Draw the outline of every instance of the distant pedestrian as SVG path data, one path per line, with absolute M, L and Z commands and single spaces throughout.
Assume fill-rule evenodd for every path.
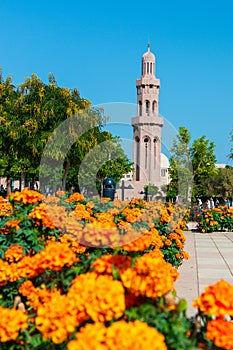
M 206 209 L 210 209 L 210 201 L 211 200 L 207 199 L 206 204 Z
M 229 209 L 231 204 L 229 199 L 227 199 L 226 204 L 226 205 L 228 208 Z
M 210 207 L 213 208 L 214 208 L 215 204 L 214 206 L 214 201 L 212 197 L 211 196 L 210 203 Z
M 219 200 L 217 198 L 215 202 L 215 207 L 218 208 L 219 206 Z
M 202 201 L 199 197 L 198 199 L 198 205 L 201 210 L 202 208 Z

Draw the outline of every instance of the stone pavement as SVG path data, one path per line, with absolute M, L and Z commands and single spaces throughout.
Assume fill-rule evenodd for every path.
M 200 233 L 195 231 L 185 231 L 186 236 L 185 249 L 190 255 L 190 260 L 184 260 L 182 265 L 178 270 L 180 277 L 175 284 L 178 298 L 185 298 L 188 303 L 187 317 L 195 316 L 197 309 L 192 308 L 192 301 L 203 292 L 205 287 L 215 283 L 221 279 L 224 279 L 233 285 L 233 232 Z

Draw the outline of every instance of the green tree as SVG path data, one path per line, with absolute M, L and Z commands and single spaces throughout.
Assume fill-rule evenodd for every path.
M 185 199 L 190 198 L 190 190 L 192 184 L 192 197 L 199 195 L 203 196 L 207 194 L 206 187 L 206 180 L 216 174 L 216 166 L 215 168 L 216 158 L 214 152 L 214 143 L 210 141 L 203 136 L 194 141 L 190 146 L 191 136 L 187 128 L 183 127 L 179 127 L 178 134 L 174 142 L 171 150 L 171 157 L 169 173 L 170 173 L 171 181 L 168 188 L 168 196 L 172 194 L 181 194 Z
M 208 179 L 207 179 L 205 184 L 207 189 L 207 192 L 208 196 L 218 196 L 223 198 L 227 198 L 229 197 L 233 198 L 233 167 L 227 166 L 225 168 L 221 168 L 217 169 L 217 173 L 213 176 Z
M 5 176 L 7 179 L 7 183 L 8 193 L 11 189 L 11 180 L 17 178 L 19 174 L 16 174 L 14 169 L 16 157 L 15 150 L 15 137 L 20 123 L 17 117 L 17 110 L 18 100 L 20 97 L 20 95 L 16 88 L 12 83 L 12 79 L 9 75 L 4 81 L 4 79 L 0 70 L 0 156 L 1 160 L 0 165 L 0 176 Z
M 16 145 L 17 149 L 20 149 L 20 153 L 19 162 L 21 166 L 23 175 L 21 176 L 22 188 L 25 181 L 25 176 L 26 170 L 30 168 L 27 164 L 28 162 L 33 169 L 35 173 L 37 173 L 43 151 L 48 138 L 55 129 L 70 116 L 75 113 L 90 106 L 90 102 L 84 99 L 81 99 L 76 88 L 73 91 L 66 88 L 61 88 L 57 86 L 55 79 L 51 73 L 49 76 L 49 84 L 47 85 L 42 82 L 34 73 L 30 78 L 26 78 L 24 83 L 20 85 L 19 89 L 21 93 L 22 98 L 20 106 L 21 108 L 21 127 L 18 134 L 18 139 Z M 25 141 L 22 143 L 22 138 Z
M 85 190 L 86 192 L 95 194 L 100 193 L 104 178 L 109 177 L 113 178 L 116 184 L 120 181 L 124 174 L 133 170 L 133 164 L 127 157 L 122 149 L 121 142 L 119 137 L 113 137 L 111 133 L 107 131 L 103 131 L 98 137 L 96 142 L 90 150 L 77 166 L 75 174 L 69 177 L 69 183 L 74 184 L 76 188 L 81 186 L 80 190 Z
M 159 188 L 157 186 L 150 184 L 146 185 L 144 188 L 145 198 L 146 200 L 150 199 L 157 194 L 158 194 Z
M 192 184 L 193 178 L 193 174 L 190 145 L 189 145 L 191 138 L 190 134 L 187 128 L 181 126 L 178 131 L 177 137 L 173 141 L 173 146 L 170 151 L 171 153 L 169 173 L 170 175 L 171 181 L 168 187 L 167 196 L 173 198 L 178 195 L 186 201 L 190 201 L 191 197 Z
M 203 196 L 207 195 L 206 186 L 205 184 L 207 179 L 208 179 L 215 175 L 217 172 L 215 164 L 216 164 L 216 157 L 214 151 L 215 146 L 213 142 L 208 140 L 204 135 L 193 142 L 191 149 L 191 156 L 193 168 L 194 192 L 194 196 L 198 195 Z
M 116 181 L 131 168 L 130 163 L 124 154 L 118 140 L 114 139 L 110 133 L 101 131 L 107 119 L 102 108 L 93 108 L 88 100 L 81 98 L 77 89 L 60 88 L 57 84 L 54 77 L 50 72 L 48 84 L 43 83 L 40 78 L 33 74 L 17 87 L 13 86 L 11 76 L 4 80 L 0 73 L 0 153 L 1 157 L 0 166 L 1 175 L 6 176 L 10 179 L 21 179 L 21 189 L 25 186 L 27 180 L 34 180 L 43 174 L 43 182 L 56 188 L 57 179 L 61 188 L 66 189 L 66 181 L 78 183 L 75 178 L 84 159 L 96 146 L 108 142 L 106 151 L 111 153 L 106 164 L 96 169 L 96 162 L 101 160 L 106 153 L 101 151 L 91 163 L 88 171 L 91 175 L 96 171 L 97 180 L 101 181 L 106 176 L 113 176 Z M 41 165 L 41 159 L 47 160 Z M 61 168 L 56 166 L 62 162 Z

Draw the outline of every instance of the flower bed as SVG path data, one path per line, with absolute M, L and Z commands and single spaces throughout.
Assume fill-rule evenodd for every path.
M 195 349 L 199 347 L 219 348 L 232 349 L 231 345 L 230 332 L 226 331 L 225 322 L 232 326 L 224 317 L 233 315 L 233 305 L 229 302 L 218 308 L 219 302 L 233 287 L 224 282 L 203 293 L 195 302 L 198 309 L 197 320 L 189 320 L 186 315 L 187 302 L 177 297 L 174 288 L 174 282 L 179 276 L 177 269 L 188 254 L 184 249 L 185 208 L 169 203 L 150 203 L 137 199 L 127 202 L 92 199 L 87 201 L 81 194 L 76 193 L 69 197 L 64 192 L 58 192 L 56 197 L 44 198 L 40 193 L 26 189 L 12 195 L 8 202 L 0 201 L 0 241 L 1 245 L 0 274 L 0 312 L 1 316 L 0 331 L 1 349 L 43 349 L 47 350 L 58 349 L 102 349 L 106 350 L 125 349 Z M 216 316 L 225 325 L 224 337 L 215 321 Z
M 197 227 L 198 230 L 203 233 L 221 231 L 233 231 L 233 209 L 230 209 L 226 206 L 220 206 L 222 207 L 209 209 L 202 210 L 200 214 L 197 215 L 198 226 Z

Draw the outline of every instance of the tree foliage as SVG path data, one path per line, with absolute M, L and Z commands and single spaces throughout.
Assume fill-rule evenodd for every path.
M 216 174 L 216 166 L 215 168 L 216 158 L 214 152 L 214 143 L 203 136 L 195 140 L 190 145 L 191 137 L 189 130 L 184 127 L 180 127 L 176 138 L 173 143 L 173 146 L 171 150 L 171 157 L 169 173 L 171 178 L 171 182 L 168 189 L 168 196 L 172 194 L 180 195 L 186 198 L 190 196 L 189 192 L 192 185 L 192 197 L 199 195 L 207 195 L 206 186 L 206 180 Z
M 81 163 L 87 154 L 97 145 L 108 140 L 113 146 L 116 142 L 110 133 L 103 132 L 102 128 L 106 121 L 106 117 L 101 108 L 93 108 L 88 100 L 80 97 L 78 90 L 59 87 L 54 77 L 50 72 L 47 85 L 40 78 L 34 74 L 29 77 L 25 78 L 24 82 L 18 86 L 13 86 L 11 76 L 4 79 L 1 73 L 0 75 L 0 176 L 6 176 L 10 180 L 21 179 L 21 188 L 23 188 L 28 180 L 33 180 L 38 179 L 41 159 L 45 152 L 51 164 L 55 164 L 58 159 L 64 159 L 62 175 L 62 187 L 66 188 L 66 181 L 70 172 L 69 185 L 72 181 L 72 175 L 77 172 Z M 52 147 L 44 149 L 51 137 L 56 138 L 56 130 L 65 122 L 72 119 L 74 115 L 78 116 L 75 124 L 69 123 L 67 128 L 57 143 L 52 144 Z M 125 156 L 118 141 L 118 149 L 121 149 L 122 155 L 122 166 L 114 169 L 116 179 L 120 176 L 117 172 L 123 174 L 125 170 L 129 168 L 129 161 Z M 52 186 L 54 178 L 61 174 L 56 174 L 55 167 L 53 176 L 49 173 L 48 169 L 43 169 L 45 177 L 47 172 L 48 184 Z M 106 165 L 107 173 L 111 170 L 108 165 Z M 67 143 L 70 143 L 70 149 L 67 150 Z M 73 140 L 71 145 L 69 137 Z M 105 173 L 102 169 L 102 177 Z
M 223 198 L 227 198 L 229 197 L 233 198 L 233 167 L 227 166 L 225 168 L 221 168 L 217 169 L 217 174 L 216 174 L 205 181 L 208 196 L 219 196 Z

